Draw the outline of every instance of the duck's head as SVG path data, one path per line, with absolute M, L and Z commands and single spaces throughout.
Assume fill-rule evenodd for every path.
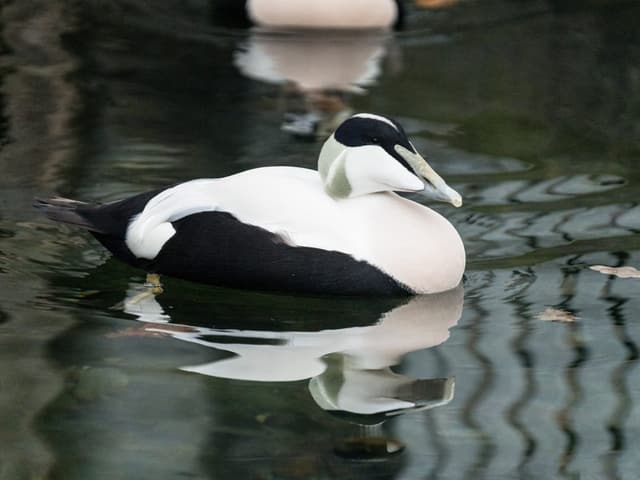
M 422 191 L 428 196 L 434 199 L 448 202 L 457 207 L 462 205 L 462 197 L 447 184 L 431 167 L 410 142 L 401 126 L 393 120 L 378 115 L 359 113 L 345 120 L 327 140 L 322 147 L 319 158 L 318 167 L 326 192 L 334 198 L 348 198 L 376 192 L 391 191 L 413 192 Z

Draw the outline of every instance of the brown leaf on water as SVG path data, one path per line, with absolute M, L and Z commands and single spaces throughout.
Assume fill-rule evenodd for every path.
M 270 415 L 271 414 L 265 413 L 261 414 L 259 414 L 255 416 L 256 421 L 261 424 L 263 424 L 269 419 Z
M 590 269 L 608 275 L 612 275 L 616 276 L 620 278 L 640 278 L 640 271 L 634 267 L 628 266 L 618 267 L 614 267 L 602 265 L 595 265 L 590 267 Z
M 536 318 L 540 320 L 546 321 L 563 322 L 570 323 L 574 322 L 580 318 L 571 313 L 567 311 L 551 307 L 547 307 L 544 311 L 536 315 L 535 319 Z
M 106 338 L 113 338 L 136 337 L 164 337 L 170 335 L 167 333 L 155 332 L 149 331 L 143 327 L 131 327 L 112 332 L 106 334 Z
M 143 328 L 150 329 L 160 330 L 164 333 L 179 332 L 177 333 L 185 332 L 189 333 L 198 331 L 197 329 L 191 326 L 179 324 L 161 323 L 145 323 Z
M 417 6 L 425 8 L 441 8 L 450 6 L 456 4 L 460 0 L 416 0 Z

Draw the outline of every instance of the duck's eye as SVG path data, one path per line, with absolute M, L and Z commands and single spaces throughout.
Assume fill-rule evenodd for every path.
M 379 144 L 380 143 L 380 139 L 377 137 L 371 137 L 371 142 L 375 144 Z

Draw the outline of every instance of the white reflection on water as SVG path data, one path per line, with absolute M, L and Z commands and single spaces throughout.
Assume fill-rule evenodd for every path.
M 361 94 L 375 84 L 382 71 L 382 62 L 387 53 L 388 33 L 362 33 L 340 34 L 323 32 L 287 34 L 254 29 L 246 42 L 239 47 L 234 56 L 234 64 L 243 75 L 255 80 L 280 86 L 285 114 L 282 129 L 296 136 L 323 136 L 335 129 L 337 125 L 351 114 L 347 95 L 352 93 Z
M 317 90 L 332 89 L 353 92 L 360 92 L 374 84 L 381 72 L 380 62 L 386 54 L 385 44 L 388 39 L 388 35 L 378 34 L 369 34 L 333 35 L 328 38 L 326 33 L 288 35 L 272 33 L 265 31 L 253 31 L 248 40 L 235 54 L 234 63 L 243 75 L 256 80 L 280 85 L 291 83 L 304 92 Z
M 269 382 L 284 382 L 310 379 L 309 388 L 312 396 L 318 405 L 325 410 L 349 412 L 362 415 L 395 414 L 413 410 L 421 410 L 445 404 L 453 398 L 454 378 L 418 379 L 393 372 L 391 367 L 400 363 L 405 354 L 439 345 L 449 338 L 449 329 L 456 325 L 462 314 L 464 292 L 461 287 L 443 294 L 416 296 L 371 320 L 372 325 L 317 331 L 285 331 L 221 329 L 170 324 L 170 318 L 155 297 L 142 291 L 140 286 L 132 285 L 123 304 L 125 312 L 136 316 L 138 320 L 145 323 L 143 330 L 150 332 L 166 333 L 179 340 L 233 353 L 231 357 L 200 365 L 184 366 L 182 370 L 220 378 Z

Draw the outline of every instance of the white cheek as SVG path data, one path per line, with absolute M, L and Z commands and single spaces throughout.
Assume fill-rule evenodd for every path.
M 367 146 L 355 147 L 349 147 L 345 164 L 345 171 L 352 189 L 352 196 L 358 195 L 370 192 L 385 191 L 418 191 L 424 189 L 424 184 L 417 176 L 410 172 L 395 159 L 385 152 L 381 147 L 370 145 Z

